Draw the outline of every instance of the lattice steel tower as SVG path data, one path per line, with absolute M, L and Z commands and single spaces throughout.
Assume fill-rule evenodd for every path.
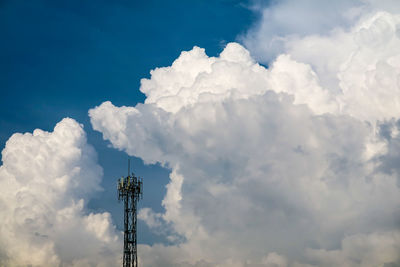
M 118 182 L 118 200 L 124 202 L 124 240 L 123 263 L 123 267 L 138 267 L 137 250 L 137 204 L 139 200 L 143 198 L 143 182 L 142 178 L 134 176 L 134 172 L 130 174 L 130 163 L 128 160 L 128 177 L 122 177 Z

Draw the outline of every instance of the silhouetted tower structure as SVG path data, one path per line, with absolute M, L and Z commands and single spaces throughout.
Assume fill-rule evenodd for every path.
M 123 267 L 138 267 L 137 250 L 137 204 L 139 200 L 143 198 L 143 182 L 142 178 L 135 176 L 133 172 L 130 175 L 130 161 L 128 161 L 128 177 L 122 177 L 118 182 L 118 200 L 124 202 L 124 240 L 123 263 Z

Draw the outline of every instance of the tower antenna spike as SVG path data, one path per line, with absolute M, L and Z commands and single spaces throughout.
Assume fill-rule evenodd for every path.
M 130 176 L 130 157 L 128 157 L 128 176 Z

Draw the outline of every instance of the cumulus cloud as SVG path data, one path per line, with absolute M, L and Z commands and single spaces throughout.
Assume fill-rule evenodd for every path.
M 259 64 L 244 47 L 230 42 L 218 57 L 208 57 L 203 49 L 196 47 L 182 54 L 169 66 L 151 71 L 151 78 L 142 80 L 140 90 L 147 95 L 145 103 L 130 107 L 116 107 L 110 102 L 105 102 L 89 111 L 92 124 L 114 147 L 141 158 L 147 163 L 160 163 L 172 170 L 163 203 L 166 212 L 156 213 L 146 207 L 138 216 L 155 232 L 166 236 L 171 244 L 141 245 L 140 259 L 144 266 L 392 266 L 400 263 L 400 222 L 399 155 L 400 79 L 399 50 L 400 46 L 398 4 L 392 1 L 336 1 L 324 6 L 318 1 L 288 1 L 279 2 L 265 9 L 259 26 L 250 31 L 245 43 L 257 58 L 269 64 L 268 69 Z M 300 25 L 284 20 L 291 14 L 296 14 L 299 8 L 305 9 L 298 15 L 303 18 L 312 11 L 322 11 L 319 15 L 308 18 Z M 268 46 L 268 41 L 279 32 L 282 49 L 277 51 Z M 313 7 L 303 6 L 303 2 Z
M 262 62 L 272 65 L 280 61 L 280 57 L 289 57 L 293 60 L 307 65 L 313 70 L 321 87 L 325 89 L 325 93 L 335 98 L 341 112 L 366 120 L 374 121 L 395 118 L 399 113 L 399 95 L 400 77 L 399 52 L 400 6 L 397 1 L 376 1 L 372 0 L 356 1 L 332 1 L 328 2 L 314 1 L 277 1 L 273 6 L 262 9 L 263 15 L 259 22 L 241 39 L 256 58 Z M 298 29 L 304 25 L 305 31 Z M 296 23 L 296 18 L 303 22 Z M 279 47 L 278 52 L 273 46 Z M 284 22 L 291 22 L 287 26 Z
M 7 142 L 2 154 L 3 163 L 0 168 L 0 266 L 118 266 L 121 246 L 109 213 L 85 213 L 85 204 L 92 194 L 100 190 L 100 180 L 102 176 L 102 169 L 97 163 L 97 156 L 94 150 L 86 141 L 86 136 L 82 126 L 72 119 L 67 118 L 58 123 L 55 127 L 53 132 L 48 132 L 37 129 L 32 133 L 14 134 Z
M 343 0 L 329 1 L 307 0 L 279 0 L 277 1 L 253 1 L 252 9 L 262 17 L 247 33 L 239 38 L 252 52 L 257 59 L 263 62 L 272 62 L 277 55 L 286 52 L 285 48 L 287 40 L 294 38 L 301 38 L 315 35 L 326 36 L 338 29 L 350 29 L 359 19 L 367 14 L 372 14 L 380 11 L 384 11 L 396 13 L 400 12 L 400 7 L 397 0 Z
M 381 266 L 385 262 L 384 266 L 398 266 L 400 258 L 399 254 L 400 248 L 400 232 L 386 233 L 382 233 L 378 232 L 367 235 L 363 234 L 354 235 L 343 239 L 340 250 L 330 250 L 332 251 L 309 249 L 307 252 L 310 257 L 321 266 L 342 266 L 346 267 L 357 266 Z M 394 262 L 386 262 L 391 258 Z
M 338 30 L 327 37 L 313 36 L 287 42 L 288 53 L 293 59 L 310 65 L 320 79 L 320 84 L 335 95 L 341 107 L 342 111 L 358 118 L 371 121 L 390 119 L 398 116 L 399 112 L 400 60 L 399 62 L 400 44 L 399 32 L 400 24 L 400 15 L 396 15 L 385 12 L 380 12 L 367 16 L 348 31 Z M 329 51 L 329 55 L 323 55 L 323 51 Z

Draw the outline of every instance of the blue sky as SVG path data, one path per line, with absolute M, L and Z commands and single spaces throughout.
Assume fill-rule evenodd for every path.
M 120 176 L 126 174 L 127 154 L 108 147 L 108 141 L 103 140 L 100 133 L 92 130 L 87 113 L 90 109 L 109 99 L 115 104 L 132 106 L 144 101 L 144 95 L 138 90 L 141 78 L 148 78 L 150 69 L 170 65 L 183 50 L 190 50 L 195 45 L 205 48 L 208 56 L 217 56 L 227 42 L 235 41 L 237 36 L 245 32 L 255 21 L 256 15 L 247 8 L 248 3 L 244 1 L 228 0 L 214 1 L 210 0 L 136 1 L 119 0 L 115 1 L 75 1 L 3 1 L 0 5 L 0 88 L 2 93 L 0 100 L 0 145 L 2 150 L 8 138 L 15 132 L 31 132 L 37 128 L 51 131 L 56 123 L 65 117 L 71 117 L 83 124 L 88 136 L 88 142 L 94 146 L 98 154 L 99 162 L 104 171 L 103 186 L 105 191 L 99 194 L 88 204 L 93 210 L 110 211 L 118 227 L 122 227 L 122 205 L 116 201 L 115 180 Z M 157 166 L 145 166 L 139 158 L 132 158 L 134 171 L 145 178 L 145 196 L 141 204 L 160 211 L 169 171 Z M 155 239 L 142 224 L 138 242 L 151 243 Z
M 144 267 L 215 267 L 251 267 L 347 266 L 352 267 L 400 266 L 400 114 L 400 5 L 398 0 L 282 0 L 260 1 L 256 0 L 88 1 L 26 1 L 2 0 L 0 6 L 0 144 L 2 151 L 0 179 L 0 266 L 121 266 L 123 206 L 117 201 L 116 180 L 127 173 L 128 153 L 136 175 L 144 177 L 144 198 L 140 203 L 138 244 L 140 265 Z M 99 183 L 104 190 L 97 192 Z

